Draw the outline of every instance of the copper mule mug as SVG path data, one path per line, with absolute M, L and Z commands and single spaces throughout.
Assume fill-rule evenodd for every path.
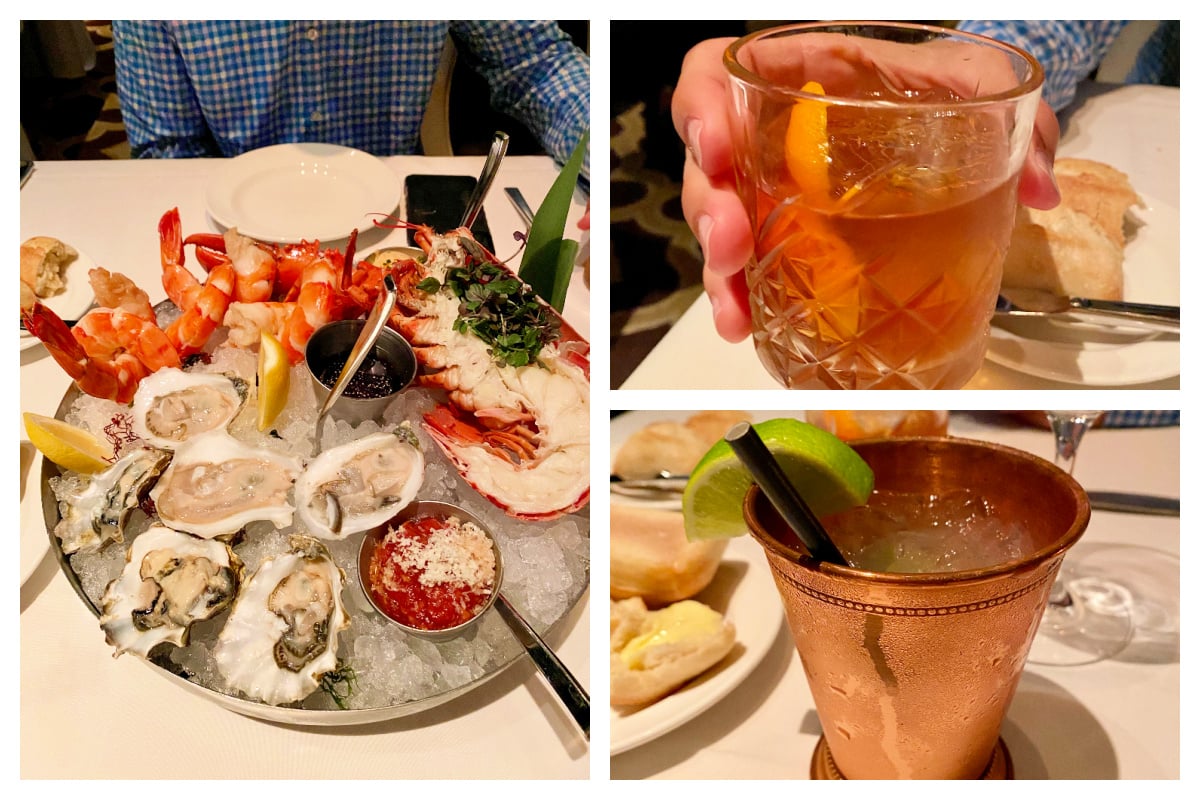
M 1064 553 L 1083 534 L 1091 513 L 1085 491 L 1065 472 L 1032 454 L 995 444 L 952 438 L 884 439 L 854 445 L 873 470 L 877 489 L 935 494 L 964 489 L 986 500 L 1005 521 L 1025 526 L 1035 543 L 1032 553 L 1018 560 L 969 571 L 918 574 L 873 572 L 812 561 L 756 485 L 745 497 L 744 516 L 752 534 L 765 550 L 813 696 L 824 733 L 812 761 L 812 777 L 843 777 L 859 779 L 1011 777 L 1011 767 L 999 734 Z

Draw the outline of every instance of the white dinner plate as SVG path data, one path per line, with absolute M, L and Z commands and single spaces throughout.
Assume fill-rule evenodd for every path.
M 21 520 L 42 518 L 41 496 L 41 456 L 29 442 L 21 439 L 20 482 L 21 493 L 20 510 Z M 20 578 L 22 586 L 34 572 L 51 547 L 47 533 L 40 524 L 20 524 Z M 22 437 L 24 432 L 22 425 Z
M 695 598 L 723 613 L 736 629 L 736 646 L 721 662 L 675 692 L 655 703 L 627 712 L 610 711 L 610 755 L 628 751 L 679 727 L 714 705 L 741 684 L 761 662 L 775 640 L 783 620 L 782 605 L 761 547 L 747 535 L 730 540 L 714 581 Z M 613 454 L 631 433 L 652 421 L 685 417 L 690 413 L 636 411 L 623 414 L 611 421 L 611 441 Z M 637 502 L 614 496 L 621 503 Z
M 76 248 L 78 255 L 62 272 L 67 286 L 64 292 L 55 296 L 40 300 L 43 304 L 63 319 L 79 319 L 94 303 L 94 296 L 87 273 L 95 266 L 94 261 Z M 22 351 L 40 344 L 40 340 L 22 329 L 20 333 L 20 347 Z
M 207 188 L 206 201 L 209 214 L 222 226 L 235 228 L 248 237 L 271 242 L 293 242 L 303 240 L 327 242 L 347 238 L 353 230 L 370 228 L 376 216 L 391 214 L 399 204 L 403 187 L 399 178 L 381 159 L 359 150 L 333 144 L 303 143 L 275 145 L 247 152 L 228 161 Z
M 1133 329 L 1112 329 L 1084 323 L 1035 320 L 1006 319 L 992 324 L 987 357 L 997 364 L 1041 378 L 1083 385 L 1131 385 L 1169 378 L 1180 374 L 1180 347 L 1177 335 L 1157 335 Z M 1126 247 L 1124 267 L 1124 298 L 1128 301 L 1180 306 L 1179 269 L 1180 216 L 1177 210 L 1163 201 L 1145 197 L 1146 207 L 1129 211 L 1138 224 Z

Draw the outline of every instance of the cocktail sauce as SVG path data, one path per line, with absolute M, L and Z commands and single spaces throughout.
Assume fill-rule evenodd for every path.
M 394 620 L 410 627 L 430 631 L 444 630 L 470 621 L 485 607 L 494 589 L 495 563 L 490 541 L 485 533 L 471 523 L 462 523 L 455 518 L 419 517 L 408 521 L 387 533 L 375 546 L 370 558 L 366 584 L 372 599 L 380 610 Z

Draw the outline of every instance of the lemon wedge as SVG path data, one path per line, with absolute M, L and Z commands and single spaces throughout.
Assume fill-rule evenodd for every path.
M 51 417 L 26 412 L 22 415 L 29 441 L 48 459 L 62 468 L 79 473 L 93 474 L 105 471 L 115 457 L 112 447 L 85 430 Z
M 269 331 L 262 331 L 260 335 L 260 344 L 257 368 L 258 391 L 257 400 L 257 426 L 260 431 L 264 431 L 273 423 L 287 403 L 290 385 L 290 364 L 282 343 Z

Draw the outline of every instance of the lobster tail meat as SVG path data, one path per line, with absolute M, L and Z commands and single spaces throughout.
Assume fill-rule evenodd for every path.
M 586 425 L 581 443 L 577 435 L 561 447 L 525 438 L 519 433 L 503 429 L 489 430 L 470 414 L 452 405 L 442 405 L 424 417 L 425 428 L 467 482 L 484 497 L 513 517 L 531 521 L 555 518 L 581 509 L 589 501 L 588 451 Z
M 529 520 L 549 519 L 578 510 L 589 502 L 590 478 L 588 345 L 514 274 L 461 229 L 441 237 L 428 231 L 415 238 L 427 254 L 424 265 L 398 255 L 392 263 L 385 252 L 374 263 L 397 274 L 400 292 L 391 324 L 411 341 L 424 370 L 417 380 L 419 385 L 445 391 L 449 402 L 424 416 L 424 427 L 465 480 L 477 491 L 511 516 Z

